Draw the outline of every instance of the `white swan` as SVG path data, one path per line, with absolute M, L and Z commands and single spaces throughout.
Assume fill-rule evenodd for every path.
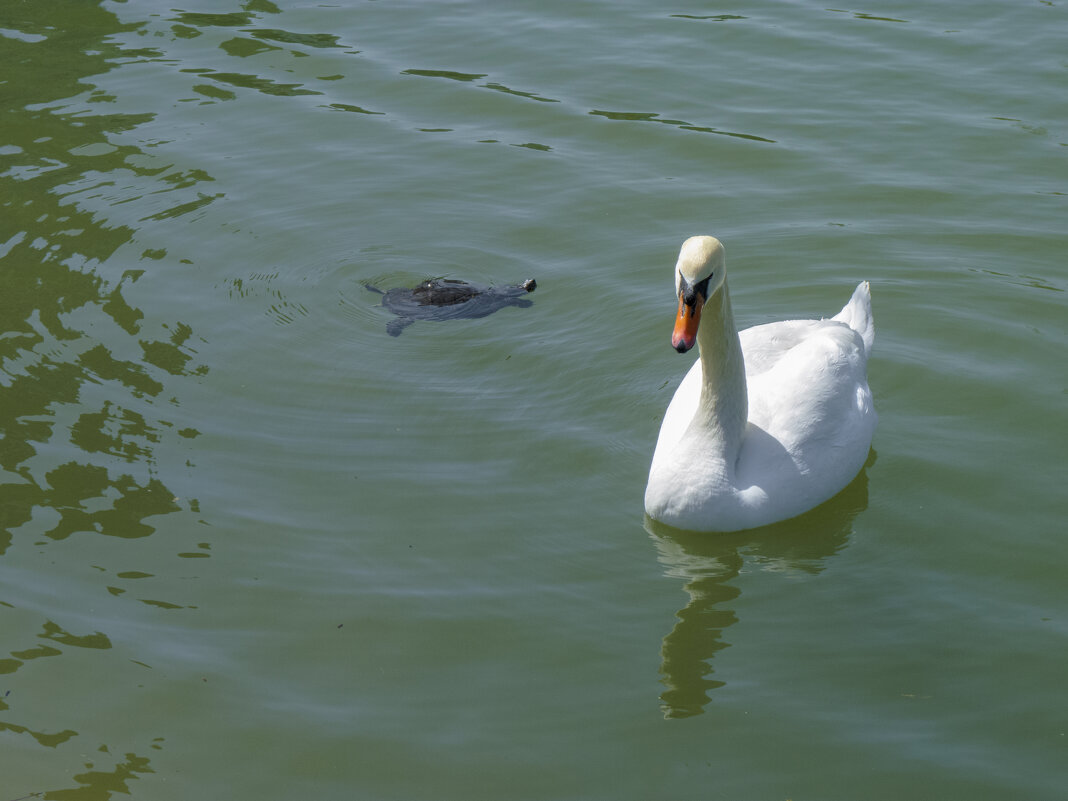
M 729 298 L 722 244 L 711 236 L 696 236 L 683 242 L 674 274 L 679 307 L 671 344 L 681 353 L 698 344 L 700 356 L 678 388 L 666 412 L 652 460 L 644 503 L 649 517 L 677 528 L 700 531 L 736 531 L 760 526 L 797 516 L 837 494 L 858 474 L 867 460 L 877 419 L 866 375 L 866 363 L 875 339 L 869 283 L 861 282 L 842 311 L 831 319 L 775 322 L 736 332 Z

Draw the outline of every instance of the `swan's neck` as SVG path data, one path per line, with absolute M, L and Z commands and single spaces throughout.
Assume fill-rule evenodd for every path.
M 748 416 L 746 377 L 740 342 L 733 317 L 726 280 L 707 301 L 703 309 L 697 339 L 702 367 L 703 380 L 700 399 L 694 422 L 703 427 L 712 456 L 723 458 L 729 470 L 733 471 L 745 432 Z

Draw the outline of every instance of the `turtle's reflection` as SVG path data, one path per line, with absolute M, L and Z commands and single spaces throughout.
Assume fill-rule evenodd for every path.
M 676 531 L 646 517 L 645 526 L 653 538 L 666 576 L 682 579 L 689 600 L 677 614 L 677 621 L 662 643 L 661 681 L 665 688 L 660 697 L 665 718 L 683 718 L 703 713 L 711 691 L 726 683 L 714 677 L 713 656 L 731 644 L 724 638 L 725 631 L 739 621 L 730 604 L 742 591 L 731 583 L 739 575 L 746 562 L 760 570 L 778 573 L 787 572 L 820 573 L 826 560 L 846 545 L 855 516 L 868 505 L 866 469 L 837 497 L 801 517 L 772 526 L 735 534 L 713 534 Z M 874 463 L 874 451 L 867 465 Z

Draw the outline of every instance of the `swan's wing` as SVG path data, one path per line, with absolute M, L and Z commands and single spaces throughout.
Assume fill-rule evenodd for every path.
M 871 305 L 870 283 L 866 281 L 858 285 L 850 300 L 839 313 L 829 320 L 795 320 L 775 322 L 746 329 L 739 333 L 748 376 L 760 375 L 773 367 L 793 349 L 811 337 L 835 330 L 839 324 L 858 333 L 863 346 L 863 356 L 865 360 L 870 356 L 874 340 L 874 324 Z
M 743 353 L 747 377 L 751 379 L 764 373 L 773 368 L 785 359 L 792 358 L 792 351 L 824 327 L 827 321 L 805 320 L 775 322 L 749 328 L 739 332 L 739 337 Z
M 799 464 L 810 460 L 813 452 L 829 458 L 843 449 L 868 452 L 875 416 L 866 374 L 867 350 L 862 335 L 841 320 L 794 322 L 762 326 L 742 332 L 743 353 L 747 362 L 750 420 L 778 440 L 791 454 L 799 467 L 818 468 L 815 464 Z M 748 347 L 752 347 L 754 365 L 750 373 Z

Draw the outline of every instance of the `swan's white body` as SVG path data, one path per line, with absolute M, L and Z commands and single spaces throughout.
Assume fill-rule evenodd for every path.
M 665 414 L 651 465 L 644 501 L 649 517 L 678 528 L 699 531 L 736 531 L 765 525 L 799 515 L 837 494 L 864 468 L 877 420 L 865 370 L 874 338 L 869 284 L 860 283 L 848 304 L 832 319 L 775 322 L 736 332 L 729 301 L 722 247 L 713 237 L 693 237 L 684 244 L 675 273 L 680 297 L 680 321 L 673 341 L 681 352 L 692 345 L 695 337 L 701 354 L 678 388 Z M 707 300 L 697 305 L 688 341 L 680 345 L 685 292 L 696 287 L 707 291 Z

